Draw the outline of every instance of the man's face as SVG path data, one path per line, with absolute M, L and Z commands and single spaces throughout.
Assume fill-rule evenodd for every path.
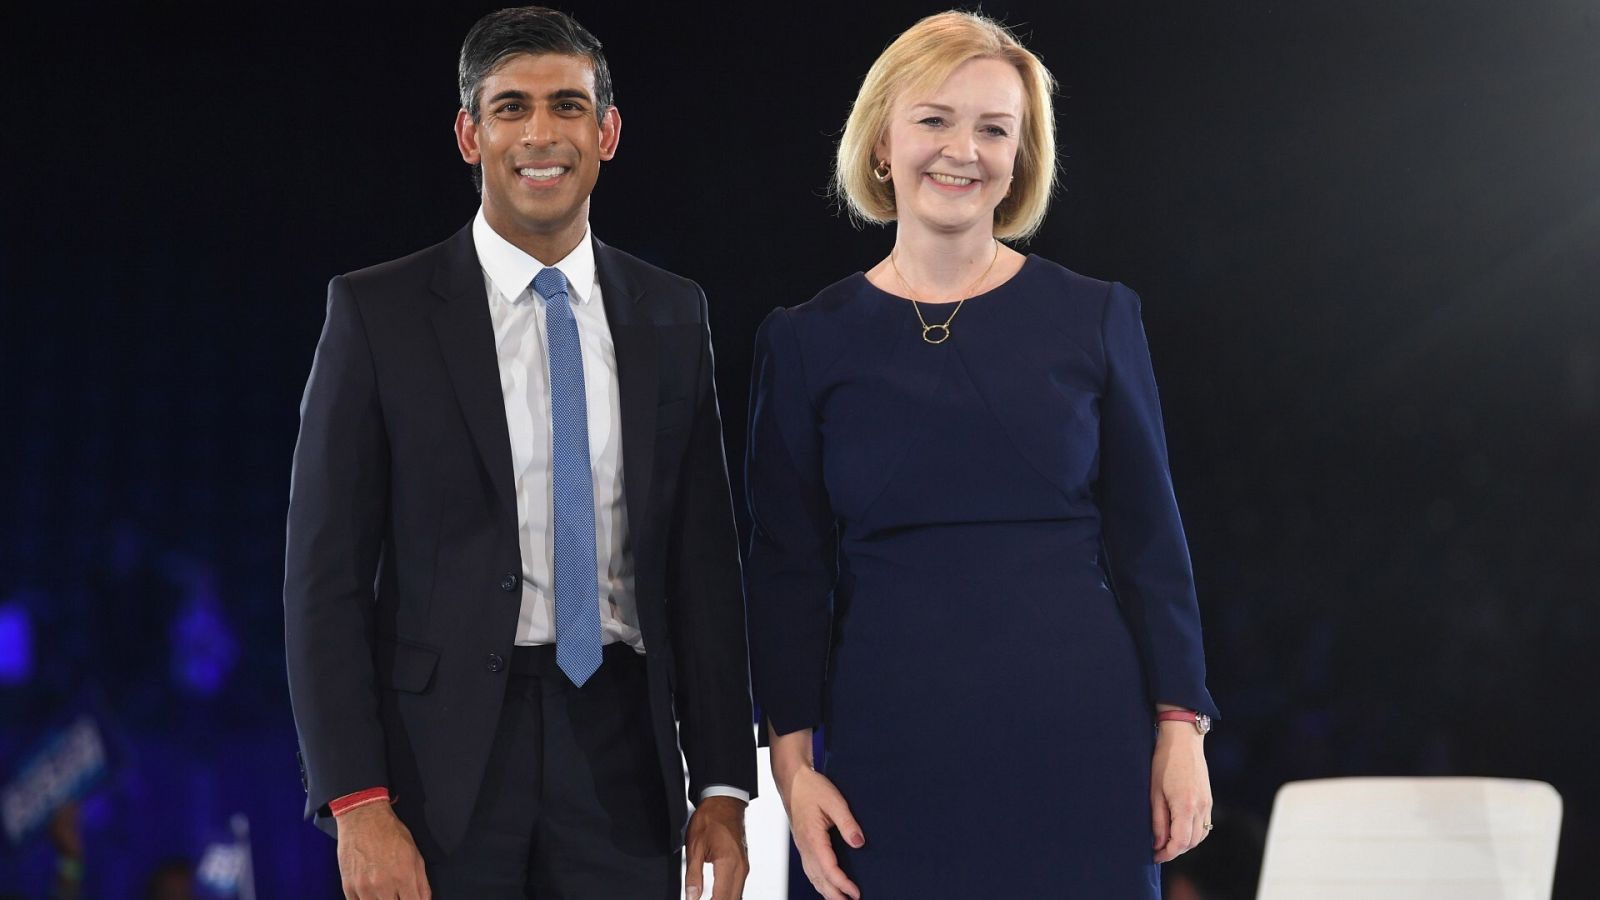
M 457 114 L 456 131 L 463 160 L 482 166 L 484 215 L 497 231 L 548 236 L 579 227 L 587 218 L 587 201 L 597 180 L 600 163 L 613 158 L 620 136 L 620 119 L 614 107 L 597 118 L 593 69 L 587 57 L 561 54 L 519 55 L 507 59 L 481 83 L 479 120 L 475 123 L 464 109 Z

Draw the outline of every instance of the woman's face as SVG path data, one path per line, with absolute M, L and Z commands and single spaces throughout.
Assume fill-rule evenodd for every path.
M 915 223 L 942 232 L 964 231 L 976 227 L 992 231 L 994 210 L 1008 192 L 1017 154 L 1024 104 L 1024 90 L 1019 72 L 1005 60 L 982 58 L 964 62 L 930 95 L 901 95 L 892 106 L 888 130 L 877 146 L 878 158 L 890 163 L 897 216 L 902 224 Z

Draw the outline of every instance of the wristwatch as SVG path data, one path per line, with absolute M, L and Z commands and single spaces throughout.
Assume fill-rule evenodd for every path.
M 1169 710 L 1158 713 L 1155 722 L 1172 721 L 1191 722 L 1199 734 L 1203 736 L 1210 732 L 1212 725 L 1211 716 L 1192 710 Z

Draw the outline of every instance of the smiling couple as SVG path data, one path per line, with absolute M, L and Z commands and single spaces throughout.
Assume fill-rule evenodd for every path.
M 1157 866 L 1205 838 L 1211 802 L 1201 741 L 1215 711 L 1205 687 L 1198 614 L 1136 295 L 1003 245 L 1029 238 L 1043 222 L 1056 176 L 1051 74 L 1004 27 L 978 15 L 950 12 L 923 19 L 886 49 L 865 77 L 839 146 L 834 182 L 855 217 L 896 227 L 895 249 L 882 261 L 765 320 L 757 339 L 746 467 L 753 533 L 742 577 L 713 379 L 706 299 L 697 285 L 600 242 L 589 230 L 589 196 L 623 131 L 600 42 L 564 13 L 531 6 L 488 14 L 467 35 L 460 57 L 456 139 L 481 188 L 479 214 L 450 240 L 410 256 L 335 278 L 302 407 L 292 480 L 284 599 L 289 678 L 310 813 L 335 836 L 345 895 L 352 898 L 675 898 L 685 852 L 690 899 L 714 866 L 714 900 L 739 897 L 748 867 L 742 821 L 756 785 L 750 675 L 800 856 L 792 896 L 899 898 L 1002 896 L 1158 897 Z M 813 731 L 826 724 L 827 758 L 812 760 Z

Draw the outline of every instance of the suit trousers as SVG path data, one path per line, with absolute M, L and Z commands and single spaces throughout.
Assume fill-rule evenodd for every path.
M 554 646 L 515 647 L 507 690 L 491 755 L 464 841 L 448 858 L 422 848 L 433 896 L 439 900 L 521 898 L 540 900 L 612 900 L 624 898 L 672 900 L 678 896 L 681 864 L 678 841 L 670 840 L 666 797 L 650 723 L 644 659 L 622 642 L 605 646 L 601 668 L 579 689 L 557 666 Z

